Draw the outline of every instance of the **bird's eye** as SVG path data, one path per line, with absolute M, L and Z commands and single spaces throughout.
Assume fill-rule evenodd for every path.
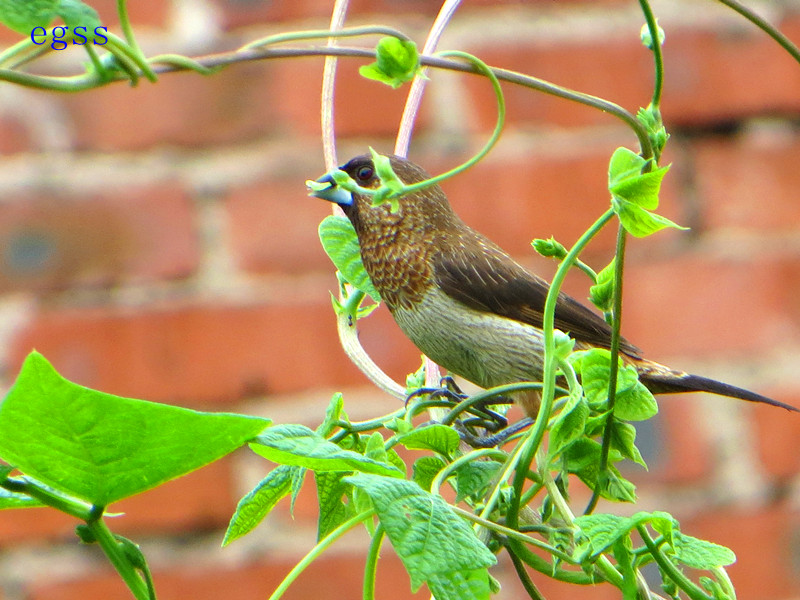
M 374 169 L 370 166 L 365 165 L 358 168 L 356 172 L 356 178 L 360 181 L 365 182 L 369 180 L 373 177 L 374 173 Z

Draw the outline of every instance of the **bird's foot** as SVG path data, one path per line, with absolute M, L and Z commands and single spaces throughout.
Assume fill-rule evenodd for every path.
M 498 447 L 504 444 L 514 435 L 527 428 L 533 423 L 532 419 L 526 417 L 492 435 L 485 436 L 477 435 L 469 430 L 464 423 L 457 421 L 455 424 L 455 428 L 462 440 L 473 448 L 487 448 Z

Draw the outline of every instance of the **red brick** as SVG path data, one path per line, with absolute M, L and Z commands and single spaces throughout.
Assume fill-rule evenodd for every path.
M 724 121 L 765 112 L 797 109 L 800 95 L 800 74 L 793 59 L 754 27 L 733 27 L 720 24 L 716 30 L 695 28 L 670 27 L 667 23 L 667 43 L 664 48 L 665 70 L 666 74 L 662 110 L 668 126 Z M 616 33 L 612 36 L 578 36 L 558 44 L 548 40 L 517 43 L 513 48 L 505 47 L 503 40 L 494 45 L 478 42 L 467 49 L 491 65 L 530 74 L 562 86 L 612 101 L 633 113 L 641 106 L 646 106 L 652 94 L 653 64 L 651 54 L 639 43 L 639 25 Z M 596 110 L 516 85 L 505 85 L 509 122 L 532 121 L 567 127 L 609 123 L 613 117 Z M 472 99 L 470 105 L 479 109 L 483 127 L 495 121 L 495 102 L 489 85 L 482 79 L 471 77 L 465 79 Z M 747 85 L 756 77 L 759 85 Z
M 737 562 L 728 571 L 739 597 L 763 600 L 782 600 L 794 597 L 800 592 L 800 572 L 798 568 L 798 552 L 797 547 L 800 522 L 796 511 L 784 505 L 773 505 L 756 510 L 714 508 L 689 518 L 680 518 L 681 529 L 684 533 L 730 547 L 736 554 Z
M 321 289 L 311 301 L 294 296 L 291 304 L 228 306 L 175 305 L 150 308 L 145 312 L 130 308 L 43 311 L 13 343 L 14 364 L 19 365 L 26 354 L 34 348 L 42 352 L 64 376 L 78 383 L 119 395 L 196 406 L 214 402 L 229 403 L 237 398 L 365 382 L 365 378 L 345 357 L 340 347 L 327 291 Z M 371 315 L 362 330 L 362 340 L 380 365 L 387 367 L 393 376 L 401 377 L 418 366 L 417 353 L 394 324 L 389 325 L 389 315 Z M 327 398 L 320 398 L 320 411 L 327 403 Z
M 168 0 L 145 0 L 147 1 L 131 2 L 127 3 L 127 9 L 128 15 L 134 27 L 151 26 L 164 27 L 169 16 L 171 8 Z M 103 23 L 118 28 L 117 0 L 93 0 L 91 5 L 99 14 Z
M 798 110 L 800 93 L 800 72 L 795 61 L 775 43 L 755 27 L 744 25 L 716 30 L 675 30 L 668 33 L 668 43 L 665 47 L 665 70 L 667 74 L 663 103 L 664 118 L 669 123 L 691 124 L 731 120 L 756 114 Z
M 156 590 L 161 600 L 185 599 L 200 600 L 216 600 L 223 596 L 229 600 L 249 600 L 268 597 L 295 564 L 282 553 L 261 557 L 260 564 L 253 564 L 237 568 L 229 568 L 219 565 L 200 565 L 168 571 L 159 570 L 157 565 L 150 565 L 153 570 Z M 323 588 L 328 600 L 348 600 L 361 597 L 364 555 L 324 556 L 310 566 L 293 584 L 281 598 L 296 600 L 317 597 Z M 96 598 L 106 600 L 128 600 L 130 595 L 119 578 L 109 573 L 84 580 L 46 583 L 32 586 L 30 600 L 88 600 Z M 428 598 L 430 594 L 424 587 L 416 594 L 411 594 L 409 580 L 401 563 L 388 550 L 384 552 L 378 568 L 377 595 L 386 600 L 405 600 L 413 598 Z
M 113 190 L 113 194 L 86 198 L 57 195 L 46 197 L 22 197 L 0 205 L 0 254 L 3 260 L 0 269 L 0 292 L 31 289 L 46 292 L 84 284 L 111 284 L 122 281 L 164 279 L 186 276 L 196 268 L 198 257 L 197 241 L 194 236 L 190 200 L 181 188 L 170 184 L 156 187 L 129 187 Z
M 657 399 L 659 406 L 659 414 L 652 422 L 636 423 L 637 431 L 637 443 L 650 470 L 646 473 L 638 470 L 626 473 L 638 487 L 652 489 L 654 485 L 678 485 L 702 481 L 711 474 L 710 449 L 692 396 L 659 395 Z M 649 435 L 654 435 L 656 439 L 649 439 Z
M 61 540 L 73 541 L 75 539 L 74 528 L 81 522 L 74 518 L 50 508 L 43 507 L 17 510 L 6 510 L 0 511 L 0 542 L 4 547 L 9 549 L 17 544 L 28 543 L 33 540 L 40 540 L 45 539 L 50 541 Z
M 263 62 L 236 65 L 206 78 L 196 73 L 173 73 L 162 75 L 155 85 L 143 79 L 135 89 L 121 82 L 76 95 L 62 96 L 60 100 L 71 118 L 78 148 L 90 148 L 98 150 L 132 150 L 157 145 L 202 146 L 251 140 L 273 129 L 276 123 L 273 106 L 274 93 L 271 88 L 269 73 Z M 107 110 L 98 110 L 99 106 L 115 108 Z
M 787 126 L 787 131 L 741 136 L 731 139 L 715 139 L 698 143 L 696 148 L 697 192 L 702 201 L 702 224 L 709 228 L 730 228 L 768 232 L 772 234 L 800 232 L 800 205 L 797 201 L 797 191 L 800 187 L 800 171 L 796 167 L 800 158 L 800 140 L 789 131 Z
M 362 59 L 344 58 L 338 62 L 334 115 L 336 136 L 395 136 L 408 90 L 408 85 L 395 90 L 384 84 L 361 77 L 358 73 L 358 67 L 372 61 Z M 277 121 L 285 128 L 289 127 L 303 135 L 318 136 L 320 131 L 320 99 L 323 65 L 322 58 L 273 60 L 271 75 Z M 420 128 L 426 122 L 423 114 L 419 122 Z
M 745 357 L 772 347 L 777 339 L 787 339 L 798 332 L 796 301 L 787 287 L 787 280 L 797 280 L 797 263 L 790 258 L 768 256 L 752 260 L 702 256 L 683 252 L 668 259 L 664 257 L 646 261 L 643 254 L 627 263 L 625 281 L 624 331 L 629 339 L 643 348 L 647 357 L 658 361 L 659 355 L 685 355 L 689 357 Z
M 28 130 L 23 121 L 12 117 L 10 115 L 0 118 L 0 154 L 5 155 L 19 153 L 36 147 L 41 141 L 33 139 L 32 133 Z
M 583 38 L 575 37 L 567 43 L 559 44 L 533 41 L 517 43 L 514 47 L 506 47 L 502 41 L 496 46 L 478 46 L 465 48 L 491 65 L 531 75 L 574 90 L 605 98 L 635 113 L 638 107 L 647 104 L 651 94 L 650 74 L 652 59 L 638 41 L 638 28 L 634 28 L 625 37 Z M 618 122 L 611 116 L 593 108 L 545 94 L 516 84 L 504 84 L 508 123 L 531 121 L 559 127 L 574 127 Z M 496 121 L 496 103 L 491 87 L 485 79 L 472 76 L 463 76 L 470 95 L 470 106 L 479 109 L 482 127 L 490 127 Z M 624 64 L 624 76 L 619 75 Z
M 800 421 L 795 414 L 788 414 L 781 410 L 760 410 L 753 412 L 754 424 L 758 440 L 761 462 L 765 470 L 771 475 L 784 480 L 794 476 L 800 471 L 800 458 L 796 451 L 796 442 L 800 435 Z M 775 390 L 766 390 L 764 393 L 789 404 L 800 408 L 800 390 L 794 389 L 779 388 Z
M 249 271 L 266 272 L 297 273 L 314 269 L 333 271 L 332 264 L 323 251 L 317 233 L 317 226 L 322 219 L 331 214 L 331 204 L 308 197 L 301 177 L 289 179 L 272 179 L 249 186 L 235 189 L 226 201 L 230 223 L 231 243 L 240 267 Z M 313 174 L 309 173 L 306 178 L 314 178 Z

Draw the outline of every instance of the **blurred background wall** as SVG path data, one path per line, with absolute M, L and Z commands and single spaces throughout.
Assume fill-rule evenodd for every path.
M 331 267 L 318 242 L 315 228 L 331 207 L 305 195 L 303 181 L 324 172 L 318 124 L 321 58 L 238 64 L 216 75 L 172 74 L 134 88 L 121 84 L 68 96 L 0 84 L 0 371 L 7 390 L 27 352 L 37 348 L 65 377 L 116 394 L 211 410 L 237 411 L 316 426 L 333 391 L 342 390 L 352 418 L 378 416 L 393 406 L 350 365 L 339 348 L 328 291 L 336 289 Z M 763 34 L 714 1 L 678 0 L 653 3 L 667 34 L 664 118 L 672 136 L 664 162 L 672 162 L 660 212 L 691 228 L 689 233 L 667 232 L 629 243 L 623 332 L 653 359 L 739 384 L 800 407 L 800 67 Z M 686 533 L 732 546 L 740 560 L 730 571 L 742 599 L 783 600 L 800 597 L 800 417 L 775 409 L 698 395 L 662 398 L 660 416 L 639 431 L 651 471 L 631 470 L 644 509 L 672 510 Z M 532 254 L 530 239 L 553 236 L 569 246 L 607 206 L 606 164 L 615 146 L 636 147 L 633 135 L 607 114 L 508 85 L 508 130 L 488 160 L 444 186 L 462 217 L 548 277 L 554 266 Z M 315 533 L 314 490 L 302 493 L 292 519 L 284 502 L 260 529 L 223 550 L 218 547 L 237 500 L 266 473 L 270 465 L 243 452 L 111 508 L 125 513 L 111 527 L 139 542 L 151 562 L 160 599 L 264 599 L 313 543 Z M 615 101 L 633 112 L 650 101 L 651 56 L 639 43 L 640 13 L 634 0 L 493 2 L 465 1 L 440 47 L 472 51 L 490 64 L 512 68 Z M 0 513 L 0 597 L 4 600 L 125 599 L 129 594 L 96 549 L 77 545 L 74 522 L 44 509 Z M 146 53 L 177 52 L 193 55 L 229 50 L 269 33 L 327 26 L 331 2 L 320 0 L 135 0 L 129 8 Z M 410 156 L 435 173 L 455 164 L 482 145 L 494 122 L 494 101 L 487 81 L 475 77 L 433 72 Z M 357 77 L 358 60 L 341 60 L 335 113 L 341 162 L 368 147 L 390 152 L 405 94 Z M 365 537 L 352 533 L 305 574 L 285 597 L 360 598 Z M 394 24 L 422 43 L 439 6 L 426 0 L 355 0 L 349 22 Z M 419 365 L 418 354 L 382 308 L 363 323 L 362 340 L 379 364 L 400 380 Z M 387 545 L 379 571 L 379 596 L 385 600 L 410 598 L 408 579 Z M 800 1 L 750 3 L 800 43 Z M 612 587 L 576 590 L 541 584 L 547 598 L 617 598 Z M 614 231 L 607 231 L 584 257 L 599 269 L 612 254 Z M 505 585 L 499 599 L 522 597 L 508 562 L 501 562 L 495 573 Z M 58 53 L 50 68 L 66 74 L 86 58 L 78 48 Z M 93 1 L 113 31 L 116 26 L 113 0 Z M 588 282 L 578 273 L 567 283 L 570 293 L 585 299 Z M 5 47 L 20 38 L 0 30 Z

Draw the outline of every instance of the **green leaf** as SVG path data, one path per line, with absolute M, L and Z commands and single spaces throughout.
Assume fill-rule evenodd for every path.
M 293 471 L 291 490 L 291 494 L 290 513 L 293 518 L 294 516 L 294 512 L 295 504 L 304 482 L 307 469 L 302 467 Z
M 555 419 L 551 429 L 548 453 L 550 458 L 557 456 L 564 448 L 584 434 L 586 424 L 590 411 L 589 407 L 585 399 L 581 396 L 572 395 L 562 410 Z
M 490 577 L 487 568 L 464 571 L 455 571 L 432 575 L 427 583 L 433 597 L 437 600 L 489 600 L 491 593 Z
M 692 568 L 706 570 L 733 564 L 736 560 L 736 556 L 730 549 L 714 543 L 689 536 L 680 532 L 675 532 L 673 536 L 672 547 L 675 559 Z
M 642 208 L 650 210 L 654 210 L 658 208 L 661 183 L 670 166 L 665 166 L 649 172 L 626 178 L 613 185 L 609 189 L 613 196 L 633 203 Z
M 279 425 L 265 430 L 250 446 L 253 451 L 269 460 L 281 464 L 300 466 L 316 471 L 360 471 L 379 474 L 391 477 L 403 477 L 403 473 L 395 467 L 369 458 L 353 451 L 344 449 L 320 436 L 310 429 L 301 425 Z
M 396 88 L 409 81 L 420 71 L 419 57 L 416 45 L 413 41 L 400 39 L 393 37 L 384 37 L 378 43 L 376 49 L 377 60 L 372 64 L 360 67 L 359 72 L 363 77 L 381 82 Z
M 369 149 L 376 172 L 383 186 L 387 187 L 392 193 L 400 193 L 404 187 L 403 183 L 392 169 L 390 160 L 388 156 L 382 155 L 370 147 Z
M 368 437 L 364 454 L 366 457 L 379 462 L 388 464 L 388 455 L 385 446 L 385 441 L 379 431 L 375 431 Z
M 361 259 L 357 236 L 353 227 L 349 220 L 345 217 L 331 215 L 325 218 L 319 225 L 319 237 L 325 251 L 345 279 L 356 288 L 369 295 L 376 302 L 380 302 L 380 297 L 373 285 L 363 266 Z
M 628 233 L 636 237 L 645 237 L 665 228 L 675 228 L 681 230 L 688 230 L 688 228 L 679 225 L 664 217 L 648 211 L 638 206 L 633 203 L 615 196 L 612 199 L 612 207 L 619 218 L 621 223 Z
M 619 147 L 613 154 L 609 164 L 608 176 L 608 187 L 610 189 L 625 180 L 640 175 L 647 162 L 647 161 L 638 154 L 624 147 Z
M 98 27 L 103 25 L 95 9 L 79 0 L 60 0 L 58 3 L 57 14 L 64 22 L 68 26 L 73 30 L 77 27 L 85 27 L 88 32 L 92 32 Z
M 456 470 L 456 486 L 457 494 L 455 502 L 457 503 L 470 496 L 477 498 L 481 497 L 491 483 L 502 466 L 500 463 L 492 461 L 473 461 L 463 465 Z
M 431 491 L 432 484 L 433 480 L 445 465 L 444 461 L 440 458 L 435 456 L 425 456 L 418 459 L 414 462 L 413 469 L 412 480 L 417 483 L 420 487 L 426 491 Z
M 647 466 L 635 444 L 636 430 L 634 426 L 628 423 L 624 423 L 615 417 L 612 422 L 610 431 L 611 437 L 611 447 L 619 451 L 624 456 L 632 460 L 647 469 Z
M 282 498 L 290 492 L 293 476 L 299 468 L 283 465 L 279 465 L 274 469 L 252 490 L 240 500 L 228 526 L 222 545 L 225 546 L 248 533 L 262 521 Z
M 453 513 L 442 498 L 427 492 L 414 482 L 361 473 L 345 479 L 368 494 L 388 537 L 410 576 L 412 591 L 417 591 L 423 583 L 435 586 L 445 581 L 455 581 L 455 573 L 460 572 L 466 580 L 472 580 L 475 569 L 483 569 L 496 563 L 496 558 L 476 536 L 472 529 L 464 520 Z
M 59 5 L 59 0 L 0 0 L 0 22 L 19 33 L 29 35 L 34 27 L 47 27 L 56 16 Z
M 325 417 L 322 423 L 318 426 L 316 430 L 319 435 L 326 438 L 329 436 L 342 420 L 349 422 L 346 414 L 343 409 L 343 395 L 338 392 L 333 394 L 326 411 Z
M 398 436 L 397 442 L 409 449 L 416 450 L 430 450 L 446 456 L 450 455 L 458 449 L 460 441 L 458 433 L 450 427 L 440 424 L 433 424 L 424 427 L 420 427 L 406 434 Z
M 630 482 L 622 477 L 618 470 L 612 464 L 608 464 L 605 471 L 600 471 L 601 444 L 594 440 L 586 438 L 579 438 L 566 447 L 562 453 L 565 471 L 577 475 L 590 489 L 598 491 L 602 497 L 612 500 L 627 502 L 635 501 L 635 486 Z M 609 455 L 609 463 L 618 462 L 622 458 L 618 450 L 611 448 Z
M 72 383 L 60 376 L 41 354 L 34 352 L 28 356 L 14 385 L 0 406 L 0 457 L 26 474 L 58 490 L 102 507 L 190 472 L 231 452 L 255 436 L 269 424 L 268 420 L 231 414 L 204 413 L 182 408 L 111 395 Z
M 594 305 L 604 312 L 610 311 L 612 307 L 614 288 L 614 278 L 615 274 L 616 258 L 614 258 L 609 264 L 600 271 L 597 275 L 596 283 L 590 287 L 590 299 Z
M 655 511 L 651 513 L 645 512 L 639 512 L 630 517 L 626 517 L 608 514 L 595 514 L 579 516 L 575 519 L 575 523 L 580 529 L 582 534 L 589 539 L 592 550 L 592 556 L 596 557 L 605 552 L 619 540 L 627 537 L 631 530 L 642 524 L 650 523 L 658 530 L 667 531 L 678 525 L 669 513 Z
M 352 511 L 342 498 L 352 487 L 342 480 L 346 473 L 338 472 L 316 472 L 315 477 L 319 510 L 317 541 L 321 540 L 350 517 Z
M 580 376 L 586 398 L 591 405 L 598 405 L 607 402 L 611 361 L 610 351 L 602 348 L 595 348 L 590 350 L 576 353 L 570 357 L 570 361 Z M 620 357 L 619 363 L 616 388 L 617 394 L 633 387 L 638 381 L 638 374 L 634 366 L 625 366 Z
M 614 415 L 620 419 L 628 421 L 637 421 L 649 419 L 658 413 L 658 404 L 653 395 L 641 382 L 637 381 L 633 387 L 617 393 L 614 408 Z

